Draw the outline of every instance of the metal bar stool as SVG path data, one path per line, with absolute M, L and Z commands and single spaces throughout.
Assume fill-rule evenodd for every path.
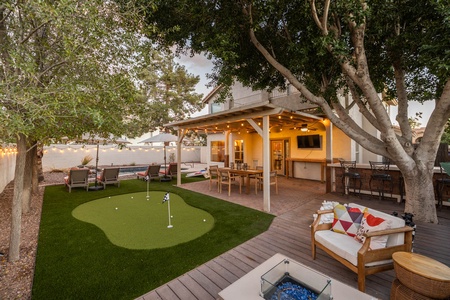
M 438 202 L 438 206 L 442 208 L 443 202 L 443 194 L 444 190 L 446 187 L 450 187 L 450 176 L 449 178 L 450 172 L 450 162 L 441 162 L 440 165 L 440 178 L 436 178 L 436 191 Z
M 390 163 L 388 162 L 377 162 L 369 161 L 371 168 L 372 173 L 369 182 L 369 188 L 373 196 L 372 181 L 377 181 L 377 189 L 379 196 L 379 200 L 384 199 L 385 189 L 385 183 L 390 183 L 390 193 L 392 199 L 393 187 L 393 182 L 392 175 L 388 174 Z
M 359 184 L 358 191 L 358 195 L 360 195 L 362 183 L 361 173 L 360 175 L 356 170 L 356 161 L 340 161 L 341 166 L 343 174 L 342 177 L 342 185 L 344 188 L 344 194 L 349 194 L 351 188 L 352 190 L 353 188 L 353 193 L 356 193 L 357 185 L 358 184 Z

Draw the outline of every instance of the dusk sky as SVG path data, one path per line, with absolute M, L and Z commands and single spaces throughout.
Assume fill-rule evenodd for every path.
M 211 62 L 205 56 L 197 55 L 193 57 L 184 56 L 179 59 L 178 58 L 178 62 L 186 67 L 187 71 L 192 74 L 200 76 L 200 82 L 197 84 L 196 89 L 197 93 L 202 93 L 204 97 L 213 89 L 206 87 L 208 80 L 205 75 L 210 72 L 213 66 Z M 409 110 L 410 112 L 410 117 L 414 117 L 416 112 L 422 112 L 422 118 L 419 122 L 421 123 L 421 127 L 425 127 L 432 111 L 435 107 L 434 102 L 429 101 L 424 104 L 421 104 L 417 102 L 411 102 Z M 397 111 L 397 107 L 391 107 L 391 118 L 394 124 L 398 125 L 395 118 Z M 193 116 L 197 116 L 206 114 L 208 110 L 204 109 L 202 111 L 193 115 Z

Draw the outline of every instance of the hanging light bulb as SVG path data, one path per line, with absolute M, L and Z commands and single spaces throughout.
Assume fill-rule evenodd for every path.
M 307 132 L 308 130 L 307 124 L 302 124 L 301 129 L 302 132 Z

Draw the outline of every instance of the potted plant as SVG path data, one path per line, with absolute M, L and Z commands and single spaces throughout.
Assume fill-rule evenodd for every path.
M 93 157 L 91 155 L 87 155 L 83 157 L 81 161 L 81 165 L 77 166 L 80 168 L 83 168 L 93 160 Z

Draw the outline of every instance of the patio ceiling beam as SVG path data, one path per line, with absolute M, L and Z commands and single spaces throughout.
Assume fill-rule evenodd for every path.
M 260 126 L 258 126 L 258 124 L 252 119 L 247 119 L 247 121 L 255 130 L 261 137 L 263 135 L 262 130 Z
M 296 112 L 292 112 L 298 115 L 303 116 L 307 118 L 309 118 L 322 121 L 323 119 L 324 121 L 324 118 L 316 116 L 316 115 L 311 114 L 299 111 L 294 111 Z
M 181 122 L 184 124 L 179 124 L 173 123 L 171 124 L 175 130 L 182 129 L 193 129 L 213 131 L 214 130 L 220 130 L 222 129 L 215 129 L 210 127 L 225 125 L 230 125 L 233 123 L 241 122 L 245 122 L 245 120 L 252 119 L 262 118 L 263 116 L 267 116 L 279 114 L 284 111 L 282 108 L 273 108 L 269 109 L 254 110 L 249 112 L 242 111 L 239 113 L 233 113 L 216 116 L 209 116 L 204 118 L 200 120 L 192 120 L 191 122 L 188 120 Z M 226 130 L 225 127 L 221 130 Z

